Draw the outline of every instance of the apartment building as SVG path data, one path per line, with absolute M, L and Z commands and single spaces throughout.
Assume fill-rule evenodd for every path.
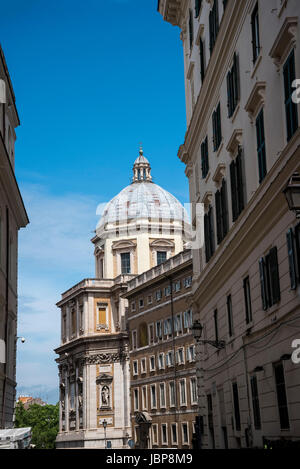
M 11 428 L 13 424 L 13 417 L 15 405 L 16 383 L 17 302 L 18 245 L 18 230 L 26 226 L 29 222 L 16 179 L 14 170 L 15 164 L 15 145 L 16 135 L 15 130 L 20 124 L 15 102 L 15 96 L 3 51 L 0 45 L 0 420 L 0 428 Z
M 158 9 L 165 20 L 180 28 L 184 54 L 186 104 L 188 128 L 178 156 L 185 165 L 190 188 L 190 199 L 194 207 L 199 203 L 204 205 L 205 247 L 193 252 L 193 305 L 194 319 L 201 323 L 202 335 L 199 344 L 197 367 L 203 372 L 204 382 L 198 397 L 203 420 L 201 448 L 235 448 L 295 445 L 300 439 L 300 366 L 291 359 L 293 341 L 300 338 L 300 307 L 299 303 L 300 262 L 299 221 L 289 208 L 284 191 L 292 176 L 300 170 L 300 155 L 299 106 L 295 98 L 294 80 L 300 78 L 299 25 L 300 3 L 296 0 L 159 0 Z M 194 216 L 193 227 L 199 229 Z
M 190 250 L 186 250 L 128 282 L 128 290 L 124 296 L 129 302 L 127 318 L 130 341 L 130 391 L 132 432 L 137 448 L 191 448 L 195 431 L 195 422 L 198 409 L 196 372 L 195 365 L 195 345 L 191 330 L 193 322 L 191 303 L 192 271 L 192 256 Z

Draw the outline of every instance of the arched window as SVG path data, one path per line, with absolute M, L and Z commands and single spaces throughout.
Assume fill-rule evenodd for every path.
M 148 330 L 146 322 L 139 325 L 139 331 L 138 335 L 139 341 L 139 348 L 142 347 L 144 347 L 148 345 Z

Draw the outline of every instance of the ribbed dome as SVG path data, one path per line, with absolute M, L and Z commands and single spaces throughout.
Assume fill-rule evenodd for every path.
M 153 183 L 144 181 L 146 182 L 133 183 L 125 188 L 115 197 L 109 202 L 105 208 L 100 224 L 102 226 L 108 223 L 123 222 L 127 220 L 134 220 L 151 218 L 152 219 L 159 219 L 189 222 L 187 212 L 178 200 L 168 192 L 159 186 Z
M 107 204 L 97 228 L 103 229 L 107 224 L 114 224 L 117 222 L 123 224 L 127 221 L 131 223 L 136 220 L 143 219 L 157 221 L 161 220 L 165 222 L 169 220 L 180 222 L 189 223 L 187 212 L 179 201 L 172 195 L 158 185 L 152 182 L 150 162 L 144 157 L 142 148 L 140 148 L 139 156 L 135 162 L 133 168 L 133 182 L 125 188 Z

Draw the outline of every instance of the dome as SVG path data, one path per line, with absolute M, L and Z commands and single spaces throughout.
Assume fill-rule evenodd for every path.
M 140 219 L 165 220 L 163 221 L 172 220 L 189 224 L 188 215 L 182 204 L 171 194 L 158 185 L 152 182 L 151 169 L 148 160 L 144 157 L 142 149 L 140 149 L 140 154 L 134 164 L 133 171 L 134 175 L 132 183 L 126 187 L 106 205 L 99 223 L 98 228 L 103 227 L 111 223 L 122 222 L 131 221 Z

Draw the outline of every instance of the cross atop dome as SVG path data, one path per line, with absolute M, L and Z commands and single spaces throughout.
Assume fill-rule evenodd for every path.
M 140 144 L 139 156 L 138 157 L 135 161 L 133 168 L 133 178 L 132 182 L 134 183 L 145 182 L 152 182 L 151 171 L 150 163 L 144 155 L 143 152 L 142 144 Z

